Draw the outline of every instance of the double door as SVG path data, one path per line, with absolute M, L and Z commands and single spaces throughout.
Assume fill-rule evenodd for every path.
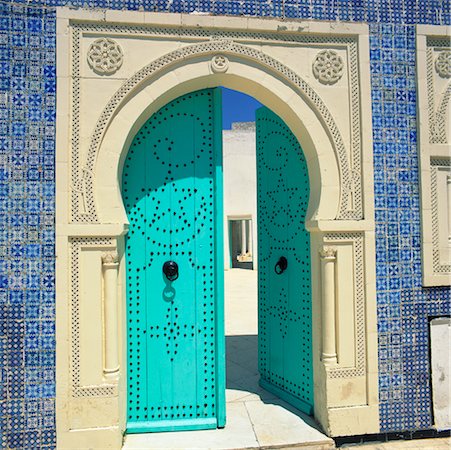
M 179 97 L 156 112 L 136 134 L 124 163 L 122 182 L 122 195 L 130 225 L 125 245 L 127 308 L 127 433 L 154 431 L 189 430 L 221 427 L 225 425 L 225 379 L 222 199 L 222 130 L 220 89 L 206 89 Z M 307 167 L 299 144 L 281 119 L 265 107 L 257 111 L 258 221 L 259 259 L 259 367 L 262 385 L 308 413 L 312 410 L 310 257 L 309 239 L 304 224 L 309 195 Z

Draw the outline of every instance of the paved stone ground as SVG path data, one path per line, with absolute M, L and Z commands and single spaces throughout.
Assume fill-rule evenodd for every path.
M 451 438 L 437 438 L 433 439 L 425 439 L 403 440 L 384 442 L 375 442 L 364 444 L 347 444 L 340 447 L 340 448 L 349 450 L 353 449 L 366 450 L 438 450 L 447 450 L 451 449 Z

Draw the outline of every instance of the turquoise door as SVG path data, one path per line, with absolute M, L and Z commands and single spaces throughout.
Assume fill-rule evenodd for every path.
M 128 368 L 127 433 L 153 431 L 186 430 L 223 427 L 225 423 L 225 387 L 223 311 L 222 194 L 222 165 L 221 146 L 222 132 L 220 90 L 208 89 L 185 95 L 164 106 L 149 119 L 136 134 L 124 163 L 122 186 L 123 199 L 130 225 L 126 240 L 127 322 Z
M 259 360 L 260 384 L 265 388 L 308 414 L 313 414 L 313 378 L 312 374 L 310 242 L 309 235 L 305 228 L 305 219 L 309 198 L 309 180 L 307 166 L 302 150 L 297 140 L 282 120 L 264 106 L 256 112 L 257 168 L 258 197 L 257 202 L 259 251 L 258 255 L 259 335 Z

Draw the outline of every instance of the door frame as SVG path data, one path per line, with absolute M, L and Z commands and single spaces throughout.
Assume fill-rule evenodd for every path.
M 315 416 L 329 436 L 339 436 L 379 432 L 375 274 L 375 243 L 368 26 L 360 24 L 330 24 L 326 22 L 308 22 L 117 11 L 88 11 L 57 7 L 57 114 L 56 213 L 57 367 L 57 437 L 59 449 L 80 446 L 120 448 L 125 424 L 126 389 L 124 384 L 125 350 L 124 316 L 125 280 L 123 251 L 127 222 L 120 192 L 122 166 L 131 141 L 146 119 L 163 106 L 182 94 L 209 87 L 224 86 L 251 95 L 280 116 L 293 132 L 305 153 L 311 181 L 311 194 L 306 224 L 311 236 Z M 87 56 L 95 50 L 96 40 L 109 39 L 121 49 L 110 73 L 101 73 Z M 336 61 L 336 78 L 322 76 L 318 60 L 319 51 Z M 349 105 L 349 114 L 342 114 L 343 105 Z M 349 273 L 353 274 L 354 283 L 349 283 Z M 88 290 L 84 287 L 88 281 L 93 287 Z M 347 325 L 350 316 L 355 327 Z

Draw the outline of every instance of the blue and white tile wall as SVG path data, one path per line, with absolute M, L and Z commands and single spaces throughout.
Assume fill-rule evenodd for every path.
M 55 122 L 55 12 L 37 7 L 27 7 L 1 2 L 0 7 L 0 377 L 0 428 L 2 448 L 36 448 L 55 445 L 55 353 L 54 226 L 55 190 L 54 186 Z
M 55 6 L 68 5 L 81 7 L 174 12 L 204 11 L 214 14 L 242 15 L 367 22 L 370 26 L 376 213 L 377 275 L 381 432 L 427 429 L 431 427 L 431 398 L 429 379 L 428 319 L 433 316 L 450 314 L 450 291 L 445 288 L 421 288 L 419 193 L 415 72 L 415 24 L 451 24 L 450 2 L 446 0 L 340 0 L 336 2 L 321 0 L 94 0 L 87 1 L 37 0 L 11 2 L 0 0 L 0 394 L 0 444 L 2 448 L 53 448 L 55 444 L 55 376 L 54 195 L 55 119 L 55 47 L 56 43 Z

